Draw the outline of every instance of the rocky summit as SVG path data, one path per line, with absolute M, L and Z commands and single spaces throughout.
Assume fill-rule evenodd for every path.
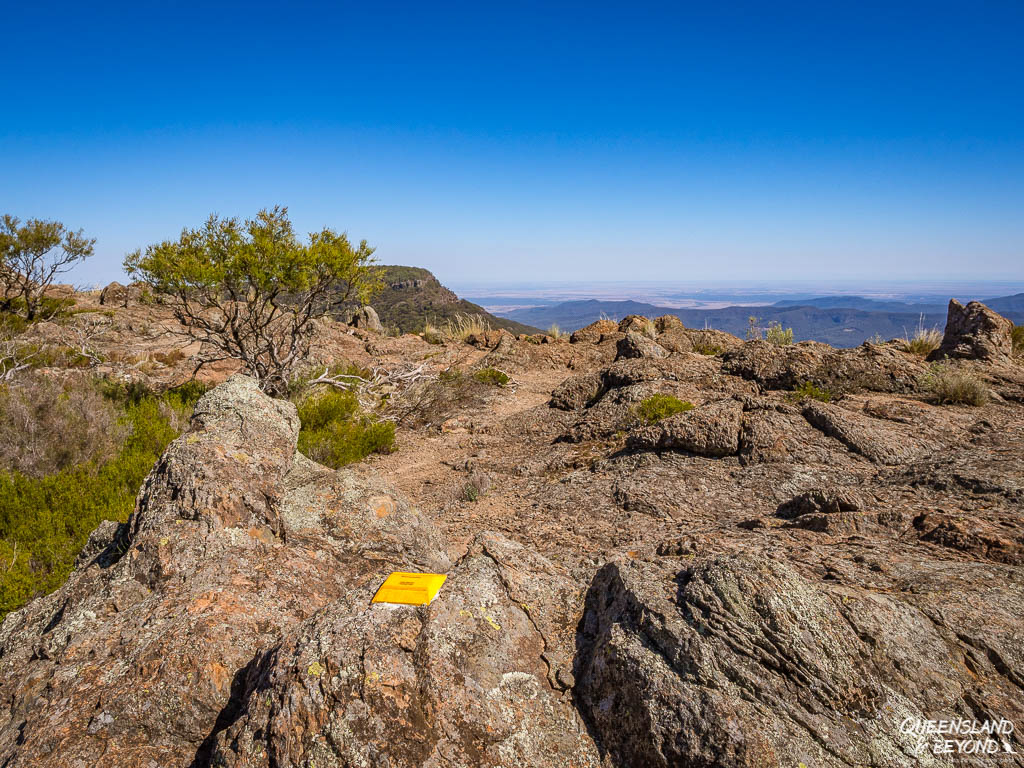
M 560 339 L 492 331 L 459 342 L 380 334 L 366 312 L 350 327 L 330 323 L 318 328 L 314 354 L 375 370 L 499 372 L 507 378 L 478 397 L 451 400 L 442 418 L 399 419 L 398 450 L 332 471 L 298 453 L 299 418 L 294 404 L 266 396 L 251 379 L 224 366 L 196 407 L 190 427 L 170 445 L 146 479 L 129 522 L 97 527 L 64 586 L 8 615 L 0 628 L 0 766 L 65 768 L 250 767 L 270 768 L 498 766 L 796 768 L 1024 765 L 1024 364 L 1012 355 L 1011 324 L 983 305 L 951 303 L 945 335 L 931 362 L 894 341 L 839 350 L 816 342 L 780 344 L 685 328 L 676 318 L 603 320 Z M 370 603 L 376 589 L 394 571 L 448 574 L 436 600 L 425 606 Z M 102 297 L 111 339 L 145 348 L 133 329 L 160 321 L 161 307 L 141 308 L 122 285 Z M 979 394 L 966 401 L 947 389 L 966 382 Z

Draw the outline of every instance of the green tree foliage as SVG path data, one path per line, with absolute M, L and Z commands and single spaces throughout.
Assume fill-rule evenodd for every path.
M 332 390 L 309 396 L 299 404 L 298 409 L 301 425 L 298 442 L 298 450 L 314 461 L 335 468 L 358 461 L 375 452 L 388 453 L 393 450 L 395 438 L 395 423 L 388 421 L 379 421 L 363 412 L 355 394 L 348 391 Z
M 148 284 L 155 293 L 163 294 L 192 339 L 203 342 L 199 366 L 223 359 L 238 359 L 267 393 L 284 395 L 294 371 L 309 353 L 313 320 L 326 314 L 334 306 L 355 299 L 365 302 L 380 282 L 367 241 L 353 247 L 346 235 L 327 229 L 311 234 L 306 244 L 297 237 L 284 207 L 274 207 L 249 220 L 211 216 L 201 229 L 185 229 L 177 241 L 167 241 L 127 255 L 124 266 L 131 276 Z
M 5 214 L 0 220 L 0 288 L 3 292 L 0 309 L 5 312 L 16 312 L 30 322 L 45 316 L 60 302 L 45 302 L 44 294 L 57 276 L 66 272 L 93 254 L 95 239 L 86 238 L 81 230 L 74 232 L 60 222 L 31 219 L 22 224 L 18 218 Z
M 71 572 L 76 557 L 97 525 L 104 520 L 127 521 L 142 483 L 168 443 L 178 434 L 171 423 L 181 423 L 202 391 L 202 386 L 191 384 L 161 395 L 155 395 L 137 387 L 121 388 L 107 392 L 120 408 L 127 435 L 115 456 L 103 463 L 88 462 L 41 477 L 35 477 L 16 471 L 0 470 L 0 619 L 36 596 L 47 593 L 60 586 Z

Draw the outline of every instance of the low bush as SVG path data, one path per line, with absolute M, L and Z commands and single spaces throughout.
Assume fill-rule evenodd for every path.
M 682 412 L 692 410 L 695 406 L 687 401 L 683 401 L 673 395 L 665 394 L 657 394 L 641 401 L 636 408 L 636 416 L 648 424 L 654 424 L 664 419 Z
M 493 368 L 484 368 L 474 372 L 473 377 L 477 382 L 492 386 L 504 386 L 508 384 L 510 380 L 508 375 L 503 372 Z
M 309 458 L 326 466 L 337 468 L 360 460 L 373 453 L 389 453 L 394 449 L 395 435 L 395 423 L 388 421 L 380 421 L 363 411 L 355 394 L 347 391 L 332 390 L 307 396 L 298 406 L 301 427 L 298 442 L 298 449 Z
M 796 401 L 801 401 L 807 399 L 812 399 L 824 402 L 830 402 L 832 398 L 832 394 L 828 389 L 819 387 L 810 381 L 806 381 L 795 387 L 790 397 Z
M 980 378 L 965 368 L 946 363 L 935 363 L 922 378 L 921 383 L 922 389 L 929 393 L 938 404 L 961 404 L 973 406 L 980 406 L 986 403 L 989 396 L 988 389 Z
M 0 471 L 0 618 L 35 597 L 53 590 L 63 583 L 72 569 L 75 559 L 94 528 L 103 520 L 126 522 L 133 508 L 136 496 L 145 478 L 167 445 L 178 433 L 167 416 L 174 413 L 176 422 L 183 423 L 204 388 L 196 383 L 160 394 L 153 393 L 138 385 L 109 387 L 104 393 L 117 409 L 120 423 L 124 428 L 122 442 L 112 457 L 102 463 L 96 458 L 39 478 L 9 467 Z
M 438 426 L 458 410 L 468 408 L 481 401 L 489 386 L 454 366 L 439 373 L 437 378 L 420 381 L 389 400 L 387 408 L 388 415 L 401 425 L 420 427 Z
M 773 322 L 767 327 L 765 339 L 769 342 L 778 346 L 784 346 L 793 344 L 794 338 L 793 328 L 783 329 L 780 322 Z
M 557 323 L 553 323 L 549 328 L 547 332 L 548 335 L 558 340 L 563 335 L 559 325 Z

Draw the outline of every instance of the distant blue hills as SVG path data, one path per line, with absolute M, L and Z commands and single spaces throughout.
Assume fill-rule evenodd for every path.
M 519 309 L 497 314 L 524 324 L 545 329 L 556 323 L 563 331 L 571 331 L 592 323 L 603 316 L 618 319 L 634 313 L 647 316 L 676 315 L 688 327 L 710 327 L 744 337 L 752 315 L 762 327 L 775 322 L 793 330 L 795 340 L 817 340 L 839 347 L 851 347 L 877 336 L 888 339 L 912 335 L 921 321 L 925 327 L 944 328 L 947 304 L 894 302 L 855 296 L 827 296 L 806 299 L 790 299 L 760 306 L 732 306 L 716 309 L 676 309 L 637 301 L 579 300 Z M 986 305 L 1019 324 L 1024 324 L 1024 293 L 982 300 Z

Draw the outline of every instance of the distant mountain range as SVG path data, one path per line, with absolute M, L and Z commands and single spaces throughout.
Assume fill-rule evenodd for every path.
M 886 339 L 912 335 L 920 322 L 926 327 L 944 328 L 947 308 L 945 304 L 919 304 L 883 301 L 857 296 L 829 296 L 817 298 L 780 301 L 770 305 L 752 306 L 732 306 L 716 309 L 679 309 L 632 301 L 581 300 L 514 310 L 501 315 L 518 322 L 542 328 L 556 324 L 564 331 L 575 330 L 605 316 L 616 320 L 633 313 L 647 316 L 676 315 L 689 327 L 710 327 L 744 337 L 752 315 L 762 327 L 774 322 L 793 329 L 795 339 L 822 341 L 838 347 L 853 347 L 876 335 Z M 1024 322 L 1024 293 L 1015 295 L 982 300 L 991 308 L 1019 324 Z

